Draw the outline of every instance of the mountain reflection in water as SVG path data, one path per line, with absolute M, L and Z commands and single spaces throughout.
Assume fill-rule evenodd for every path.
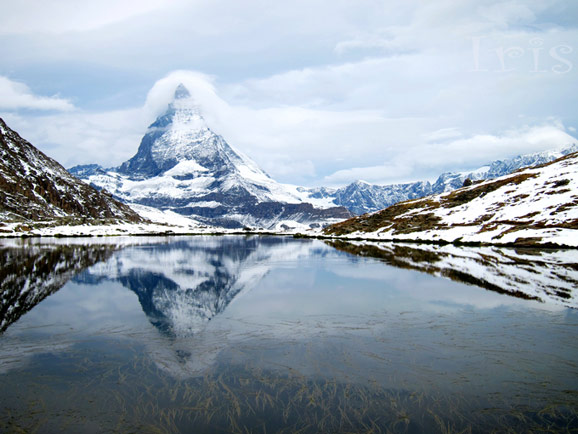
M 373 257 L 395 267 L 419 271 L 476 286 L 499 293 L 529 300 L 536 300 L 578 309 L 578 302 L 576 292 L 578 288 L 578 250 L 556 250 L 523 248 L 515 249 L 492 247 L 481 247 L 469 248 L 450 245 L 440 246 L 428 244 L 410 244 L 361 241 L 354 242 L 332 241 L 327 243 L 339 250 L 363 257 Z
M 81 300 L 86 311 L 78 319 L 74 319 L 74 307 L 69 305 L 55 320 L 80 321 L 93 324 L 91 333 L 111 334 L 129 330 L 132 335 L 140 335 L 149 355 L 160 368 L 178 377 L 197 375 L 211 365 L 226 340 L 202 333 L 211 319 L 222 313 L 233 300 L 243 292 L 255 287 L 277 261 L 294 259 L 311 253 L 309 249 L 311 242 L 296 242 L 289 237 L 223 237 L 163 238 L 141 238 L 107 239 L 107 245 L 70 239 L 71 245 L 55 244 L 39 241 L 15 245 L 2 251 L 5 259 L 2 273 L 8 277 L 3 279 L 2 314 L 3 330 L 48 296 L 55 293 L 68 282 L 90 289 Z M 115 316 L 114 321 L 101 321 L 95 310 L 101 303 L 98 294 L 115 284 L 119 284 L 133 292 L 137 296 L 140 307 L 157 332 L 140 328 L 134 330 L 130 319 L 108 311 L 107 316 Z M 62 344 L 60 334 L 56 340 L 48 336 L 36 342 L 34 346 L 36 353 Z M 49 329 L 41 320 L 34 328 L 38 330 Z M 72 329 L 86 329 L 87 324 L 73 324 Z M 20 357 L 17 350 L 11 357 L 13 361 Z M 95 320 L 91 321 L 85 315 L 95 315 Z M 197 350 L 193 357 L 191 346 Z
M 0 241 L 3 327 L 0 346 L 0 432 L 306 432 L 527 432 L 576 430 L 578 392 L 576 282 L 576 251 L 542 251 L 399 244 L 326 242 L 291 238 L 229 236 Z
M 271 261 L 310 254 L 302 243 L 297 243 L 285 238 L 269 238 L 222 237 L 204 239 L 203 243 L 187 240 L 175 240 L 169 243 L 160 239 L 148 239 L 146 243 L 121 242 L 101 244 L 92 242 L 67 244 L 27 243 L 0 247 L 0 276 L 2 296 L 0 300 L 0 332 L 49 295 L 57 291 L 70 280 L 78 284 L 98 285 L 105 281 L 116 281 L 136 294 L 143 310 L 150 322 L 165 335 L 172 338 L 192 336 L 216 315 L 222 313 L 237 295 L 257 284 L 267 274 Z M 395 267 L 419 271 L 516 297 L 578 308 L 575 288 L 578 288 L 578 250 L 507 249 L 494 247 L 467 248 L 463 247 L 391 243 L 330 241 L 329 245 L 341 251 L 364 257 L 373 257 Z M 122 249 L 122 254 L 112 254 Z
M 295 246 L 289 247 L 287 239 L 275 238 L 222 237 L 205 239 L 203 243 L 178 239 L 168 244 L 158 244 L 144 248 L 128 249 L 105 263 L 95 266 L 73 280 L 78 283 L 89 284 L 106 280 L 117 281 L 136 294 L 144 312 L 151 323 L 166 336 L 173 338 L 189 337 L 202 330 L 207 322 L 224 311 L 231 301 L 245 289 L 253 287 L 269 270 L 268 265 L 276 256 L 291 257 Z

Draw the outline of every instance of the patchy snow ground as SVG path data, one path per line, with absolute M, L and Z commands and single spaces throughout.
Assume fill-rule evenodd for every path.
M 357 238 L 377 240 L 406 240 L 432 242 L 459 242 L 468 243 L 554 245 L 578 247 L 578 152 L 540 167 L 521 170 L 500 178 L 475 184 L 452 192 L 397 204 L 382 211 L 358 217 L 328 228 L 326 234 L 346 238 Z

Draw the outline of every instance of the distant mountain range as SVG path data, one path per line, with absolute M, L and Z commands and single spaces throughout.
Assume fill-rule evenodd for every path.
M 43 220 L 75 218 L 89 220 L 118 220 L 134 222 L 143 222 L 142 218 L 128 206 L 86 184 L 73 176 L 54 160 L 48 157 L 8 127 L 4 121 L 0 118 L 0 222 L 30 220 L 34 221 Z
M 354 214 L 359 215 L 380 210 L 399 202 L 447 192 L 462 187 L 467 178 L 472 181 L 496 178 L 510 173 L 521 168 L 537 166 L 554 160 L 568 154 L 578 151 L 578 146 L 574 144 L 561 150 L 552 150 L 528 154 L 508 159 L 494 161 L 475 170 L 460 172 L 448 172 L 441 174 L 433 184 L 427 181 L 388 185 L 378 185 L 367 183 L 363 181 L 357 181 L 344 187 L 335 189 L 327 188 L 301 189 L 308 195 L 304 198 L 324 199 L 335 205 L 339 205 L 345 207 Z
M 377 212 L 356 217 L 324 229 L 324 234 L 341 237 L 380 240 L 403 240 L 448 243 L 481 243 L 544 246 L 552 245 L 578 247 L 578 151 L 543 165 L 519 170 L 513 173 L 495 179 L 476 182 L 453 191 L 396 204 Z

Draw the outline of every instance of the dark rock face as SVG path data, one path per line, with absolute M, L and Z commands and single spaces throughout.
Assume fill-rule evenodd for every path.
M 162 171 L 155 162 L 152 157 L 152 147 L 154 143 L 162 134 L 162 130 L 153 131 L 152 128 L 160 128 L 165 121 L 166 123 L 166 114 L 164 117 L 159 119 L 149 127 L 149 132 L 142 138 L 137 154 L 127 161 L 122 164 L 118 170 L 118 172 L 133 177 L 141 177 L 145 178 L 159 175 Z
M 106 174 L 106 169 L 101 166 L 97 164 L 89 164 L 87 165 L 78 165 L 71 169 L 69 169 L 69 173 L 79 178 L 82 177 L 97 174 Z
M 118 219 L 127 221 L 138 222 L 143 220 L 127 206 L 98 191 L 69 174 L 61 165 L 41 152 L 11 129 L 0 118 L 0 215 L 3 220 L 43 220 L 69 216 L 96 219 Z

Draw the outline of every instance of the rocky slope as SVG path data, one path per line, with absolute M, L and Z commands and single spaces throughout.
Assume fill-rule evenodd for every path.
M 117 220 L 139 222 L 144 220 L 126 205 L 121 203 L 109 196 L 100 192 L 71 175 L 57 162 L 44 154 L 8 127 L 4 121 L 0 118 L 0 222 L 52 220 L 72 217 L 93 220 Z
M 305 201 L 290 188 L 274 181 L 251 160 L 234 149 L 220 136 L 214 133 L 207 125 L 197 104 L 183 85 L 179 85 L 166 112 L 150 125 L 135 156 L 116 169 L 105 169 L 94 165 L 73 167 L 70 171 L 98 188 L 106 190 L 124 202 L 150 206 L 163 210 L 170 210 L 210 224 L 225 227 L 241 227 L 245 226 L 275 228 L 296 223 L 313 225 L 341 220 L 351 215 L 345 208 L 333 206 L 328 209 L 320 209 Z
M 544 165 L 533 168 L 523 169 L 508 175 L 491 180 L 484 181 L 450 192 L 396 204 L 381 211 L 350 219 L 326 228 L 323 232 L 328 235 L 352 238 L 426 241 L 441 242 L 461 242 L 530 245 L 553 245 L 578 246 L 578 153 L 572 153 Z

